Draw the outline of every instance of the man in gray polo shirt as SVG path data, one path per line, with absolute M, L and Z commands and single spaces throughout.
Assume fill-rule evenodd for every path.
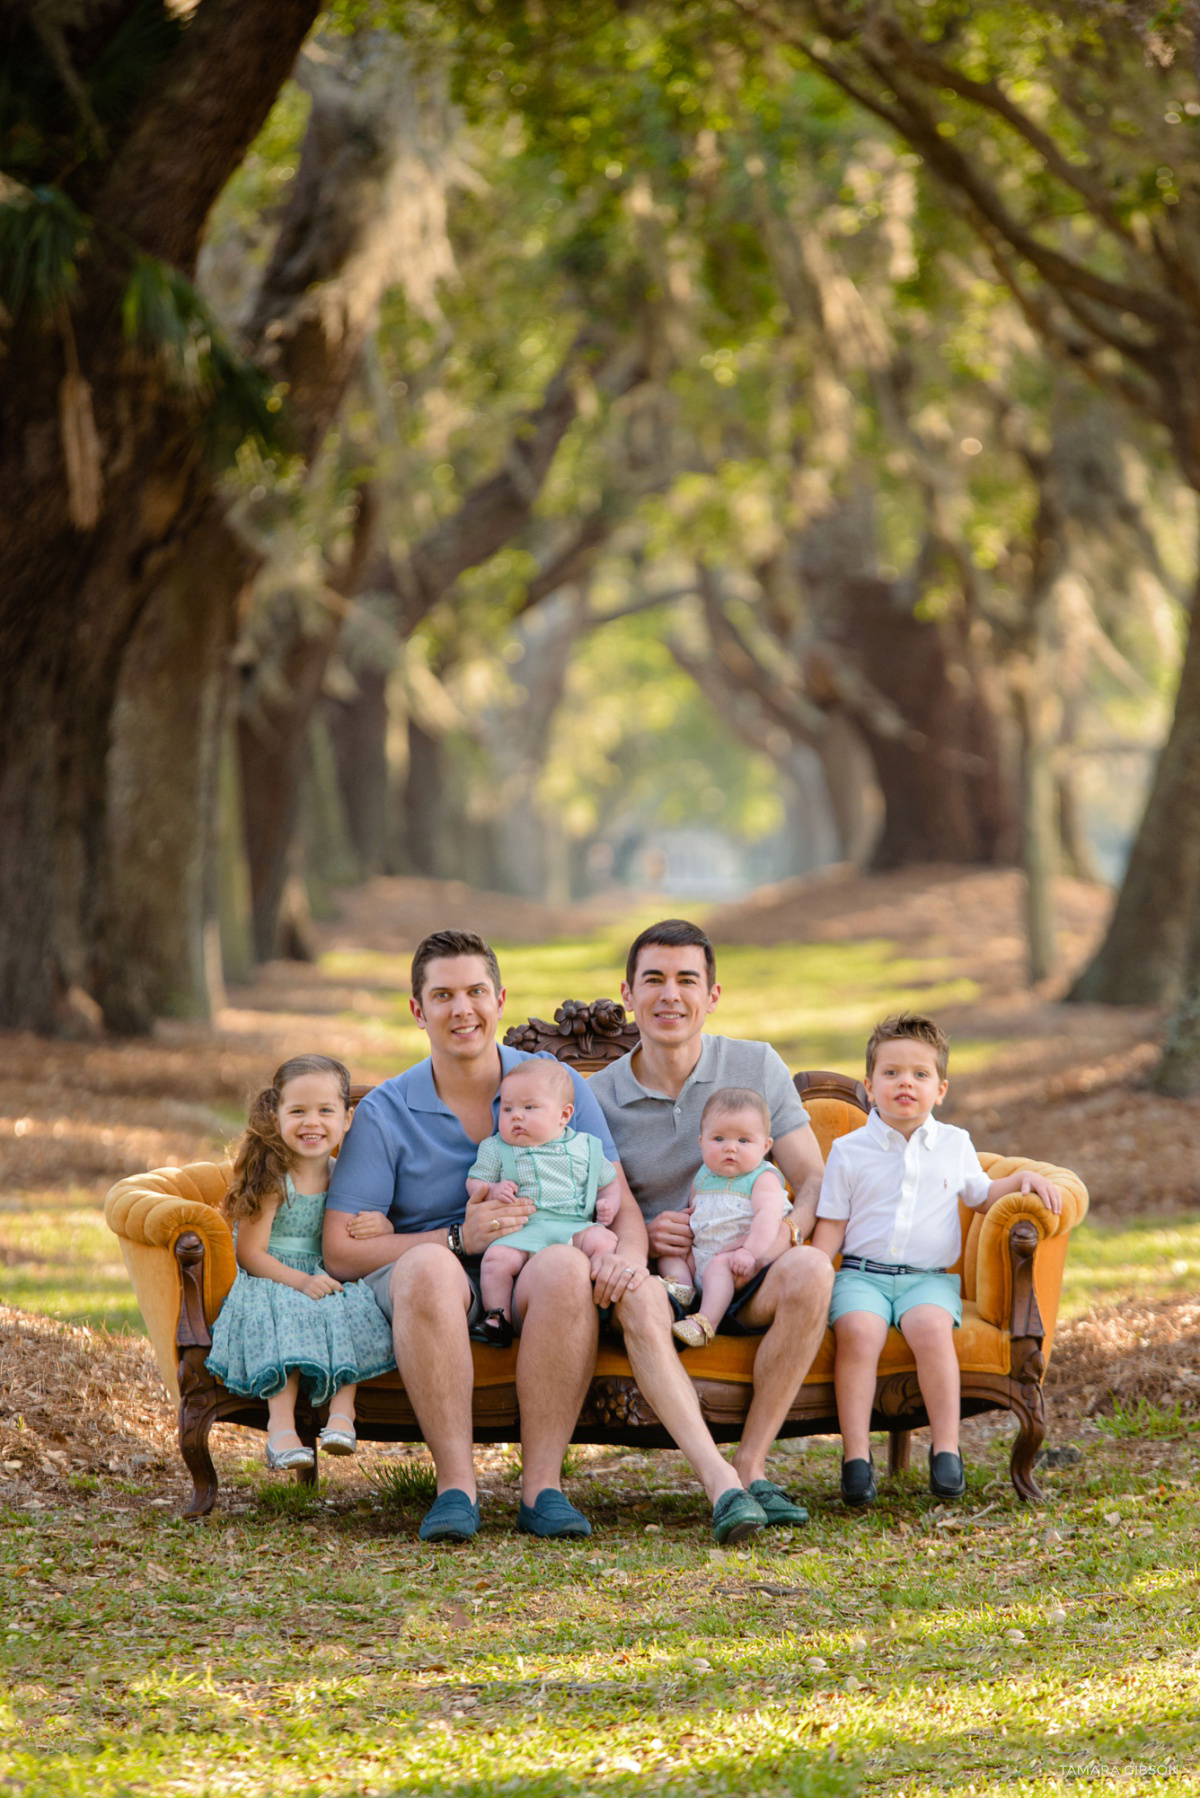
M 703 1035 L 703 1025 L 720 997 L 711 942 L 696 925 L 669 919 L 642 932 L 630 949 L 621 997 L 633 1013 L 640 1037 L 639 1047 L 589 1080 L 617 1146 L 621 1166 L 646 1221 L 651 1256 L 690 1252 L 691 1230 L 685 1207 L 699 1157 L 700 1115 L 707 1097 L 721 1086 L 745 1086 L 763 1094 L 771 1113 L 772 1152 L 793 1191 L 793 1213 L 781 1229 L 786 1246 L 780 1256 L 742 1285 L 719 1327 L 726 1333 L 762 1335 L 754 1365 L 754 1394 L 733 1464 L 744 1488 L 772 1523 L 801 1523 L 807 1515 L 765 1477 L 765 1458 L 818 1349 L 827 1322 L 832 1276 L 829 1259 L 802 1244 L 811 1231 L 822 1175 L 821 1153 L 786 1066 L 769 1044 Z M 655 1283 L 623 1298 L 614 1308 L 642 1389 L 650 1393 L 638 1363 L 646 1369 L 659 1416 L 696 1467 L 697 1425 L 710 1444 L 690 1380 L 681 1371 L 673 1380 L 668 1362 L 675 1360 L 665 1289 Z

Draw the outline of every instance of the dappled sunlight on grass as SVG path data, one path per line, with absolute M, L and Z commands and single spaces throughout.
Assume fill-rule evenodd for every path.
M 130 1791 L 286 1793 L 328 1792 L 569 1798 L 665 1789 L 714 1798 L 870 1793 L 1078 1791 L 1085 1762 L 1109 1763 L 1124 1792 L 1194 1792 L 1200 1745 L 1194 1482 L 1200 1463 L 1191 1441 L 1115 1445 L 1091 1436 L 1083 1463 L 1058 1473 L 1048 1507 L 1031 1512 L 1003 1488 L 1004 1442 L 975 1451 L 963 1506 L 933 1506 L 914 1472 L 882 1485 L 878 1511 L 854 1518 L 835 1501 L 837 1447 L 825 1442 L 771 1463 L 812 1509 L 813 1523 L 725 1553 L 711 1548 L 703 1501 L 685 1480 L 695 1521 L 647 1533 L 641 1514 L 667 1522 L 662 1483 L 680 1470 L 678 1457 L 587 1450 L 573 1492 L 597 1523 L 590 1543 L 531 1545 L 509 1533 L 513 1490 L 489 1494 L 481 1537 L 460 1551 L 429 1551 L 378 1512 L 344 1495 L 330 1511 L 320 1489 L 311 1513 L 263 1515 L 252 1498 L 200 1531 L 144 1509 L 0 1515 L 0 1602 L 14 1626 L 0 1640 L 4 1701 L 0 1778 L 49 1792 L 117 1798 Z M 486 1479 L 510 1487 L 512 1469 L 494 1464 Z
M 1127 1297 L 1156 1298 L 1194 1294 L 1200 1282 L 1200 1212 L 1162 1218 L 1140 1217 L 1117 1224 L 1087 1222 L 1072 1235 L 1064 1276 L 1060 1314 L 1063 1319 L 1076 1316 L 1101 1303 Z

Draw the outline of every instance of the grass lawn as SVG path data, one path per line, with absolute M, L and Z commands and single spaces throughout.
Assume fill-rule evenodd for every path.
M 514 1533 L 516 1451 L 481 1451 L 484 1528 L 473 1545 L 429 1550 L 414 1540 L 428 1478 L 421 1455 L 365 1452 L 310 1495 L 261 1471 L 258 1439 L 221 1427 L 222 1501 L 206 1524 L 182 1524 L 183 1467 L 108 1463 L 0 1512 L 0 1798 L 124 1798 L 128 1794 L 428 1794 L 432 1798 L 629 1798 L 650 1788 L 685 1795 L 984 1794 L 1194 1794 L 1200 1787 L 1199 1437 L 1185 1419 L 1151 1411 L 1129 1421 L 1051 1420 L 1051 1443 L 1076 1442 L 1079 1458 L 1038 1470 L 1047 1505 L 1022 1507 L 1008 1485 L 1006 1423 L 969 1425 L 968 1494 L 958 1506 L 937 1506 L 922 1489 L 923 1450 L 865 1518 L 837 1502 L 837 1444 L 779 1447 L 771 1471 L 811 1508 L 810 1524 L 725 1553 L 712 1547 L 706 1503 L 675 1454 L 583 1449 L 572 1454 L 567 1489 L 595 1525 L 590 1542 L 534 1546 Z M 929 1009 L 971 1001 L 975 988 L 948 963 L 896 960 L 887 941 L 726 951 L 719 1027 L 772 1039 L 790 1063 L 857 1069 L 873 1019 L 906 1003 Z M 92 1326 L 142 1328 L 95 1190 L 65 1185 L 0 1198 L 0 1301 Z M 1062 1315 L 1080 1317 L 1098 1304 L 1189 1295 L 1200 1267 L 1200 1213 L 1083 1227 L 1070 1246 Z M 550 1014 L 561 998 L 614 995 L 627 927 L 541 948 L 501 947 L 511 1019 Z M 358 1068 L 383 1075 L 424 1052 L 401 995 L 408 969 L 395 957 L 337 950 L 322 963 L 332 982 L 366 988 L 379 1002 Z M 6 1453 L 55 1454 L 34 1413 L 0 1417 Z M 954 1043 L 956 1067 L 984 1071 L 1000 1046 L 983 1036 Z
M 1200 1446 L 1187 1436 L 1142 1444 L 1088 1432 L 1081 1462 L 1044 1477 L 1052 1495 L 1044 1510 L 1022 1508 L 1007 1489 L 1002 1440 L 976 1451 L 965 1501 L 935 1509 L 912 1471 L 863 1519 L 833 1501 L 837 1462 L 832 1444 L 778 1457 L 780 1472 L 813 1508 L 810 1526 L 731 1552 L 711 1548 L 702 1498 L 675 1483 L 677 1456 L 583 1450 L 570 1488 L 597 1526 L 590 1543 L 534 1546 L 509 1532 L 515 1501 L 511 1464 L 488 1472 L 482 1537 L 464 1549 L 425 1549 L 412 1538 L 421 1504 L 389 1517 L 366 1486 L 335 1484 L 325 1499 L 262 1484 L 249 1467 L 208 1526 L 185 1525 L 132 1494 L 99 1491 L 76 1507 L 0 1516 L 0 1789 L 26 1795 L 235 1792 L 624 1795 L 648 1788 L 700 1794 L 1195 1792 L 1200 1771 L 1200 1624 L 1197 1611 L 1195 1482 Z

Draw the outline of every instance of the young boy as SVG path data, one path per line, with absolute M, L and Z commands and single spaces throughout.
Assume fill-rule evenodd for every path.
M 982 1212 L 1011 1191 L 1034 1192 L 1053 1213 L 1062 1210 L 1058 1189 L 1042 1175 L 1026 1171 L 990 1182 L 965 1131 L 937 1122 L 932 1114 L 947 1090 L 948 1038 L 934 1021 L 918 1014 L 886 1018 L 873 1030 L 866 1051 L 866 1089 L 873 1108 L 866 1125 L 833 1142 L 827 1161 L 812 1242 L 832 1258 L 842 1250 L 841 1268 L 835 1276 L 830 1315 L 836 1338 L 835 1387 L 843 1445 L 841 1496 L 848 1506 L 870 1505 L 876 1495 L 869 1446 L 869 1428 L 879 1356 L 890 1324 L 898 1326 L 915 1355 L 918 1380 L 931 1431 L 929 1490 L 940 1498 L 957 1498 L 966 1489 L 958 1441 L 960 1385 L 952 1331 L 962 1323 L 958 1278 L 945 1270 L 959 1258 L 961 1242 L 957 1200 Z
M 552 1243 L 571 1243 L 589 1256 L 616 1251 L 618 1239 L 610 1228 L 620 1204 L 615 1167 L 605 1158 L 599 1139 L 567 1128 L 574 1111 L 574 1089 L 569 1071 L 559 1062 L 536 1058 L 524 1061 L 502 1078 L 499 1090 L 498 1133 L 481 1141 L 466 1183 L 470 1200 L 484 1193 L 505 1204 L 521 1197 L 533 1202 L 534 1213 L 522 1227 L 487 1247 L 481 1260 L 480 1281 L 484 1317 L 477 1333 L 480 1339 L 504 1348 L 512 1341 L 511 1308 L 515 1280 L 531 1254 Z

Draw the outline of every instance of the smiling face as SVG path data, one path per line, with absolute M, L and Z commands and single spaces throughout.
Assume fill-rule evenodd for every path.
M 410 1000 L 410 1010 L 419 1027 L 427 1033 L 434 1053 L 465 1062 L 491 1052 L 506 990 L 495 986 L 483 956 L 463 955 L 435 958 L 426 965 L 421 996 Z
M 757 1111 L 753 1109 L 723 1111 L 714 1109 L 703 1119 L 700 1138 L 701 1157 L 707 1169 L 724 1178 L 734 1178 L 750 1172 L 764 1160 L 772 1142 Z
M 575 1108 L 569 1096 L 573 1091 L 569 1076 L 564 1069 L 548 1065 L 544 1067 L 523 1067 L 506 1076 L 500 1087 L 498 1131 L 503 1141 L 513 1145 L 536 1145 L 554 1141 L 566 1128 Z
M 701 1034 L 705 1017 L 716 1007 L 720 992 L 719 984 L 709 984 L 704 951 L 697 945 L 673 946 L 650 943 L 640 949 L 632 983 L 622 983 L 622 995 L 625 1005 L 632 1010 L 642 1042 L 672 1049 L 686 1044 Z
M 297 1165 L 324 1163 L 339 1145 L 347 1127 L 347 1111 L 337 1076 L 324 1073 L 314 1073 L 296 1077 L 286 1082 L 280 1093 L 277 1112 L 280 1135 L 289 1154 Z
M 923 1124 L 946 1093 L 947 1081 L 939 1075 L 936 1052 L 932 1046 L 917 1040 L 902 1037 L 881 1043 L 878 1047 L 872 1072 L 865 1082 L 867 1094 L 884 1122 L 908 1138 Z

